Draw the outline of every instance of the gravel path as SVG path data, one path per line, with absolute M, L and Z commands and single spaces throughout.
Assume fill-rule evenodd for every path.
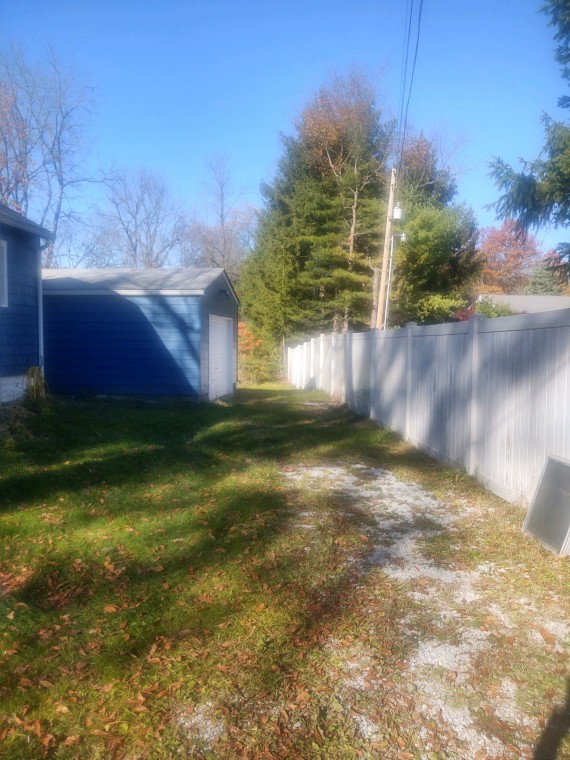
M 301 467 L 283 473 L 288 482 L 331 494 L 336 503 L 345 503 L 373 520 L 369 535 L 373 550 L 358 568 L 362 573 L 381 572 L 398 585 L 409 600 L 409 614 L 397 623 L 412 644 L 410 657 L 403 667 L 405 689 L 396 697 L 410 706 L 418 722 L 419 752 L 422 758 L 454 757 L 477 760 L 533 757 L 533 748 L 543 728 L 525 700 L 525 680 L 504 677 L 491 692 L 483 695 L 478 687 L 479 671 L 492 672 L 499 648 L 514 633 L 525 638 L 525 652 L 513 651 L 512 657 L 564 656 L 570 642 L 570 627 L 565 620 L 552 618 L 553 603 L 541 609 L 524 597 L 498 600 L 494 591 L 497 580 L 510 570 L 485 561 L 469 570 L 440 559 L 430 547 L 440 539 L 456 550 L 461 549 L 462 527 L 485 518 L 475 506 L 441 503 L 417 485 L 400 481 L 388 470 L 349 465 L 345 466 Z M 347 650 L 332 640 L 329 646 L 336 659 L 345 658 L 338 690 L 349 700 L 354 690 L 373 696 L 381 684 L 368 676 L 375 653 L 370 649 Z M 378 731 L 372 716 L 359 715 L 356 721 L 362 735 L 373 741 Z M 303 530 L 310 528 L 310 514 L 303 515 Z M 521 630 L 521 619 L 525 620 L 525 631 Z

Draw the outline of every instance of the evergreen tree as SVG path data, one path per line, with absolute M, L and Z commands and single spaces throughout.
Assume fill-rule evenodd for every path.
M 401 325 L 411 320 L 421 323 L 433 323 L 447 321 L 468 301 L 472 283 L 481 266 L 476 250 L 477 229 L 473 212 L 466 207 L 452 203 L 456 193 L 456 183 L 448 168 L 442 166 L 434 144 L 421 134 L 409 138 L 402 154 L 399 197 L 405 212 L 405 223 L 400 229 L 405 232 L 406 242 L 395 243 L 395 260 L 390 297 L 389 324 L 393 326 Z
M 542 119 L 544 127 L 544 146 L 541 156 L 534 161 L 522 161 L 522 171 L 518 171 L 498 158 L 491 163 L 492 174 L 499 189 L 503 194 L 494 206 L 500 219 L 512 217 L 517 220 L 521 233 L 532 227 L 536 229 L 546 226 L 565 227 L 570 226 L 570 123 L 566 121 L 556 121 L 545 114 Z M 558 45 L 554 56 L 560 65 L 562 78 L 570 82 L 570 9 L 567 0 L 548 0 L 541 10 L 551 17 L 548 24 L 556 28 L 555 39 Z M 558 245 L 558 251 L 570 274 L 570 242 Z M 563 108 L 570 108 L 570 96 L 561 96 L 557 104 Z
M 480 262 L 477 252 L 477 225 L 472 211 L 462 206 L 445 207 L 434 204 L 416 208 L 406 227 L 406 240 L 398 249 L 396 259 L 396 269 L 398 276 L 395 283 L 393 304 L 391 308 L 391 323 L 398 325 L 411 320 L 423 323 L 434 323 L 448 320 L 467 301 L 470 285 L 480 269 Z
M 369 259 L 378 255 L 380 237 L 381 193 L 385 180 L 392 125 L 383 123 L 369 87 L 361 76 L 353 75 L 347 79 L 335 78 L 329 88 L 321 89 L 303 112 L 297 124 L 297 135 L 283 139 L 284 151 L 274 182 L 263 187 L 265 206 L 260 218 L 255 249 L 242 271 L 241 300 L 247 317 L 274 338 L 286 338 L 292 335 L 314 334 L 318 330 L 343 330 L 367 326 L 371 307 L 371 271 Z
M 564 291 L 564 286 L 557 275 L 548 264 L 547 261 L 537 265 L 531 273 L 529 284 L 525 291 L 528 295 L 561 295 Z
M 263 187 L 264 207 L 259 220 L 255 249 L 241 271 L 240 295 L 246 320 L 268 340 L 281 341 L 333 330 L 367 329 L 372 307 L 373 266 L 377 264 L 383 238 L 389 170 L 394 154 L 394 123 L 384 119 L 366 80 L 355 73 L 345 78 L 338 77 L 316 93 L 296 122 L 296 135 L 283 138 L 283 153 L 273 182 Z M 472 215 L 460 207 L 447 207 L 455 194 L 455 184 L 448 170 L 441 168 L 434 145 L 421 134 L 408 140 L 402 159 L 401 195 L 405 200 L 410 232 L 406 245 L 400 247 L 395 288 L 398 320 L 441 321 L 462 304 L 464 285 L 477 268 L 474 245 L 475 227 Z

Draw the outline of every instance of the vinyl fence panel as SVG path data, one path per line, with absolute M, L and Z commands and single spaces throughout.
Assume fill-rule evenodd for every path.
M 404 436 L 406 429 L 407 364 L 407 335 L 408 329 L 404 330 L 373 331 L 370 384 L 371 391 L 370 410 L 370 417 L 380 424 L 392 428 Z
M 370 409 L 370 364 L 373 332 L 366 333 L 349 333 L 346 337 L 345 366 L 344 372 L 345 376 L 345 389 L 346 403 L 358 413 L 364 416 L 368 416 Z
M 475 442 L 477 475 L 492 490 L 512 501 L 530 501 L 548 454 L 570 460 L 570 311 L 486 320 L 479 329 L 478 403 L 478 429 Z
M 457 464 L 465 464 L 469 446 L 470 432 L 469 402 L 470 384 L 470 351 L 468 322 L 438 325 L 417 330 L 412 334 L 412 368 L 409 422 L 407 433 L 409 440 L 440 459 Z
M 411 323 L 404 329 L 342 335 L 325 335 L 289 350 L 289 380 L 298 387 L 319 387 L 360 413 L 399 432 L 405 438 L 437 458 L 466 468 L 496 494 L 514 502 L 529 503 L 548 455 L 570 460 L 570 309 L 555 312 L 491 319 L 476 317 L 467 322 L 421 327 Z

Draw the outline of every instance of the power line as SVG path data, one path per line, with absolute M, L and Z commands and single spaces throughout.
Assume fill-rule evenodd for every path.
M 399 136 L 401 133 L 401 127 L 403 120 L 405 97 L 406 86 L 410 43 L 414 0 L 408 0 L 406 9 L 406 13 L 402 43 L 402 55 L 400 79 L 400 87 L 398 113 L 398 123 Z
M 418 13 L 415 46 L 409 85 L 405 108 L 400 112 L 399 117 L 400 147 L 398 161 L 398 169 L 400 169 L 402 161 L 407 130 L 408 114 L 413 86 L 418 54 L 422 20 L 423 6 L 423 0 L 420 0 Z M 411 32 L 413 9 L 413 0 L 412 0 L 409 18 L 407 21 L 408 32 L 404 55 L 406 59 L 404 79 L 401 91 L 405 98 L 406 82 L 409 53 L 409 45 Z

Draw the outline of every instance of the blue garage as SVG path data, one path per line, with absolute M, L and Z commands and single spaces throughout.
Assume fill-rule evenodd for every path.
M 118 269 L 44 270 L 43 281 L 45 377 L 51 392 L 66 394 L 88 393 L 109 395 L 180 396 L 214 399 L 234 393 L 236 380 L 238 300 L 225 271 L 220 269 L 146 270 Z

